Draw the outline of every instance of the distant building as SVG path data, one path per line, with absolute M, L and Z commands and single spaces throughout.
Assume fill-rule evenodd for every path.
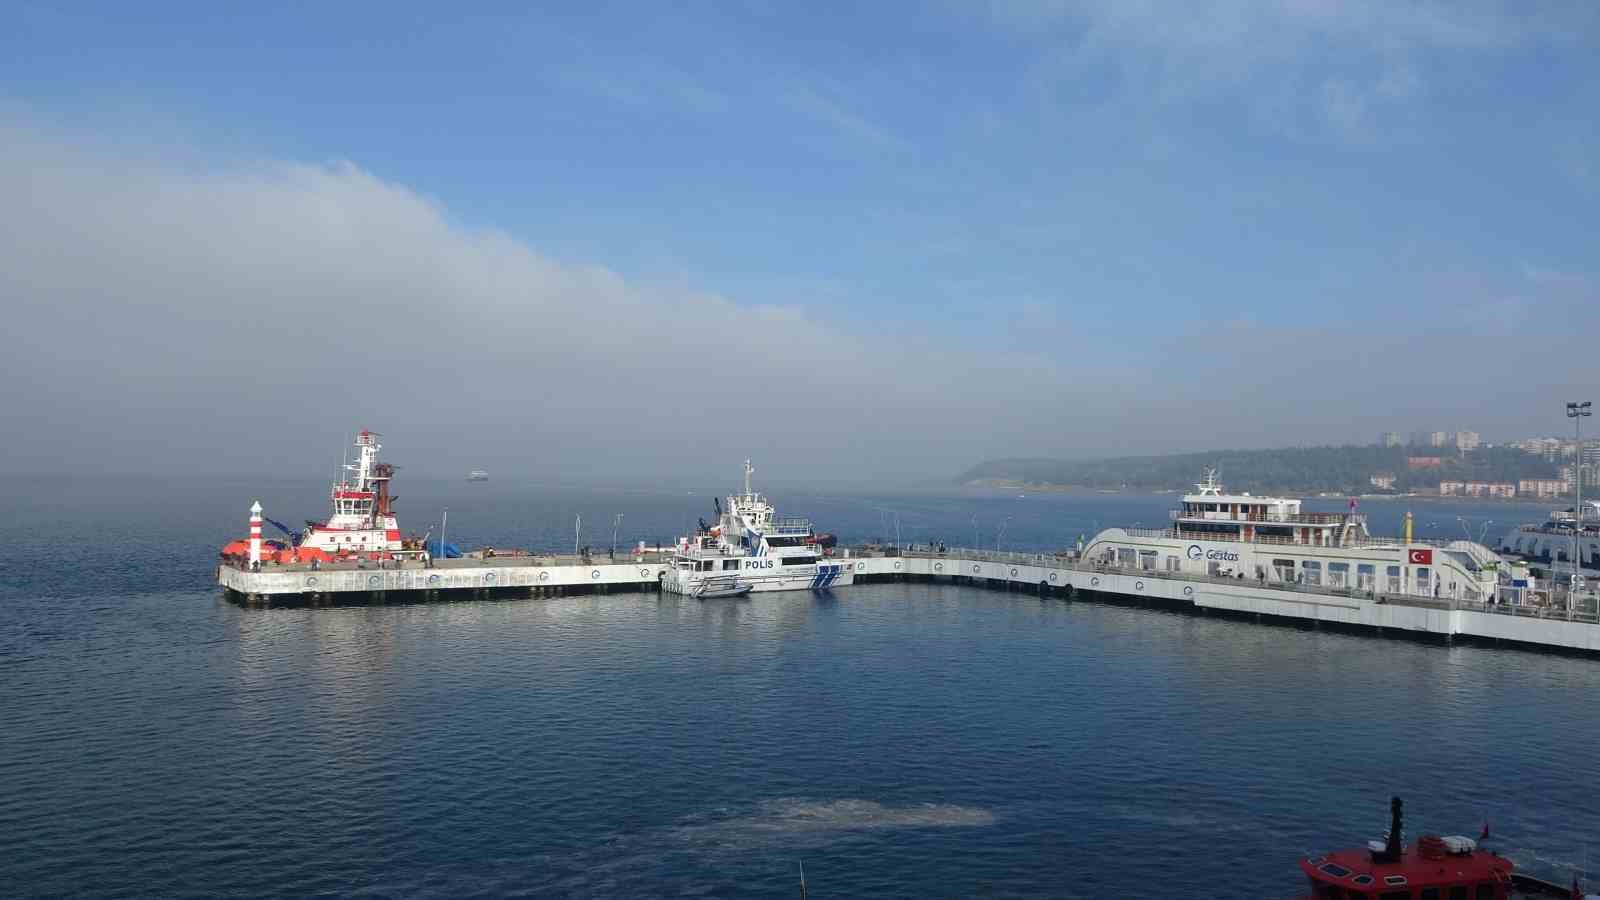
M 1600 464 L 1575 465 L 1569 464 L 1559 467 L 1559 473 L 1561 478 L 1566 485 L 1566 491 L 1574 491 L 1574 480 L 1581 475 L 1583 486 L 1587 489 L 1600 483 Z
M 1496 483 L 1444 481 L 1439 484 L 1439 496 L 1493 497 L 1492 498 L 1510 499 L 1516 496 L 1517 486 L 1509 483 Z
M 1397 447 L 1402 445 L 1402 439 L 1400 433 L 1391 431 L 1382 433 L 1380 437 L 1379 445 L 1383 447 Z
M 1457 431 L 1454 436 L 1456 448 L 1460 451 L 1470 451 L 1478 449 L 1481 443 L 1480 436 L 1477 432 L 1467 431 Z
M 1393 490 L 1397 479 L 1395 475 L 1389 474 L 1377 474 L 1370 477 L 1370 484 L 1374 487 L 1383 490 Z
M 1548 499 L 1563 496 L 1571 490 L 1570 481 L 1563 479 L 1523 479 L 1518 482 L 1518 490 L 1519 494 L 1537 499 Z
M 1408 469 L 1415 470 L 1429 468 L 1439 468 L 1442 464 L 1442 458 L 1437 456 L 1407 456 L 1407 463 Z
M 1532 454 L 1539 455 L 1552 460 L 1561 455 L 1571 455 L 1566 448 L 1568 443 L 1558 438 L 1548 437 L 1544 438 L 1531 438 L 1510 442 L 1506 445 L 1521 449 L 1525 452 Z

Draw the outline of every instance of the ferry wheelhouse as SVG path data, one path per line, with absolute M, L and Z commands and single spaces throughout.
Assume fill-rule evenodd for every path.
M 1576 513 L 1572 508 L 1552 511 L 1545 523 L 1520 525 L 1506 534 L 1499 543 L 1502 552 L 1546 564 L 1545 568 L 1571 575 L 1574 547 L 1579 570 L 1590 570 L 1589 575 L 1600 573 L 1600 501 L 1585 501 Z
M 1100 532 L 1083 550 L 1083 560 L 1130 570 L 1246 579 L 1265 585 L 1305 585 L 1370 592 L 1376 595 L 1411 595 L 1483 602 L 1499 593 L 1499 558 L 1491 549 L 1470 541 L 1429 541 L 1376 537 L 1369 533 L 1366 516 L 1357 512 L 1354 502 L 1347 513 L 1306 512 L 1298 499 L 1226 492 L 1212 469 L 1170 514 L 1171 526 L 1165 529 L 1113 528 Z
M 853 583 L 853 568 L 831 558 L 806 518 L 777 516 L 774 506 L 751 488 L 752 465 L 746 460 L 743 493 L 727 496 L 725 505 L 716 500 L 717 521 L 709 526 L 702 521 L 695 534 L 679 539 L 671 565 L 661 577 L 664 591 L 706 598 L 736 596 L 754 592 L 793 590 L 821 590 Z

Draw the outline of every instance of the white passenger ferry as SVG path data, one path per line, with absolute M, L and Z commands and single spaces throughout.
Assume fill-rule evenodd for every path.
M 1377 595 L 1406 595 L 1478 601 L 1508 597 L 1514 586 L 1497 584 L 1503 575 L 1500 557 L 1482 544 L 1464 540 L 1442 541 L 1410 540 L 1409 513 L 1406 538 L 1376 538 L 1368 532 L 1366 517 L 1356 512 L 1354 500 L 1348 513 L 1303 512 L 1298 499 L 1225 493 L 1212 469 L 1171 515 L 1172 527 L 1165 529 L 1110 528 L 1098 534 L 1082 551 L 1085 562 L 1153 572 L 1196 574 L 1243 579 L 1265 585 L 1296 584 L 1369 591 Z
M 751 488 L 750 478 L 754 470 L 747 459 L 743 494 L 728 496 L 725 507 L 717 503 L 718 521 L 712 525 L 702 524 L 693 535 L 679 540 L 671 567 L 661 576 L 664 591 L 706 598 L 736 596 L 753 592 L 826 589 L 851 584 L 855 573 L 851 567 L 828 557 L 806 518 L 778 517 L 772 504 Z

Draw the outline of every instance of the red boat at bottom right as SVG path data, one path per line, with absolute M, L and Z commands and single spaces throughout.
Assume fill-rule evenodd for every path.
M 1391 826 L 1384 841 L 1369 841 L 1365 848 L 1337 851 L 1321 856 L 1303 858 L 1298 865 L 1310 881 L 1311 892 L 1304 900 L 1518 900 L 1522 898 L 1567 898 L 1571 900 L 1600 900 L 1600 895 L 1584 894 L 1575 878 L 1570 888 L 1515 872 L 1514 862 L 1480 846 L 1478 841 L 1462 836 L 1423 835 L 1410 847 L 1403 843 L 1401 798 L 1391 800 Z

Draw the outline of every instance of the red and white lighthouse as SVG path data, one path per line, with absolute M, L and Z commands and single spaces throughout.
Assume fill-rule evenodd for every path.
M 253 502 L 250 509 L 251 515 L 249 521 L 250 530 L 249 545 L 249 561 L 252 566 L 258 565 L 261 561 L 262 543 L 262 507 L 258 500 Z

